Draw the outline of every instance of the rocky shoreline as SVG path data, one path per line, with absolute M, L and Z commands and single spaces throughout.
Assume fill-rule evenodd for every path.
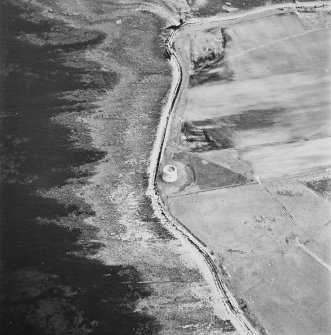
M 92 0 L 69 1 L 7 0 L 1 4 L 1 16 L 2 74 L 3 106 L 1 113 L 1 272 L 1 334 L 163 334 L 238 334 L 232 325 L 217 307 L 216 298 L 203 276 L 193 253 L 168 231 L 156 216 L 147 194 L 149 161 L 161 115 L 171 84 L 171 69 L 166 58 L 164 41 L 169 35 L 168 27 L 186 16 L 215 14 L 225 1 L 220 1 L 216 9 L 214 1 L 148 1 L 144 2 Z M 252 5 L 261 5 L 263 1 L 255 1 Z
M 164 53 L 161 36 L 166 34 L 164 21 L 151 13 L 130 11 L 125 7 L 111 3 L 95 2 L 77 6 L 61 2 L 33 5 L 24 1 L 8 1 L 3 5 L 5 16 L 3 37 L 6 47 L 4 74 L 5 94 L 2 128 L 3 156 L 1 257 L 3 270 L 2 285 L 2 312 L 1 332 L 5 334 L 103 334 L 110 331 L 121 334 L 172 333 L 209 333 L 217 329 L 231 330 L 230 324 L 215 317 L 211 294 L 190 254 L 158 221 L 145 194 L 148 181 L 147 166 L 164 100 L 170 85 L 171 75 Z

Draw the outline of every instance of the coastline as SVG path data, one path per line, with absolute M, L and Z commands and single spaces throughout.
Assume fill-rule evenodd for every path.
M 52 217 L 43 212 L 37 201 L 32 208 L 23 207 L 22 222 L 26 212 L 31 211 L 28 228 L 44 231 L 41 239 L 38 234 L 21 236 L 19 231 L 14 231 L 10 239 L 6 230 L 2 234 L 1 241 L 8 240 L 8 252 L 13 250 L 12 245 L 22 245 L 21 251 L 14 250 L 15 255 L 22 257 L 22 263 L 13 268 L 7 256 L 1 258 L 6 267 L 6 278 L 1 280 L 5 291 L 1 328 L 6 333 L 18 334 L 32 328 L 35 333 L 86 333 L 103 334 L 111 329 L 119 334 L 148 333 L 180 334 L 189 332 L 201 334 L 219 331 L 236 334 L 230 322 L 216 317 L 213 309 L 214 298 L 198 269 L 191 252 L 164 227 L 156 216 L 146 195 L 148 180 L 147 169 L 161 110 L 170 84 L 170 70 L 165 57 L 161 36 L 167 34 L 164 21 L 153 14 L 138 12 L 131 8 L 102 5 L 102 9 L 94 3 L 78 4 L 59 1 L 54 4 L 36 4 L 38 9 L 31 7 L 28 18 L 39 29 L 39 21 L 66 22 L 73 33 L 61 59 L 68 67 L 77 68 L 77 53 L 70 54 L 72 47 L 82 37 L 75 29 L 86 27 L 82 35 L 87 36 L 92 29 L 103 36 L 100 44 L 93 44 L 82 51 L 86 64 L 99 64 L 91 73 L 93 80 L 100 83 L 97 93 L 89 89 L 89 73 L 85 69 L 82 74 L 83 89 L 61 91 L 61 78 L 55 80 L 59 88 L 55 94 L 76 105 L 86 98 L 88 102 L 81 113 L 72 113 L 70 108 L 65 106 L 43 122 L 39 128 L 49 132 L 48 123 L 56 122 L 69 131 L 68 145 L 81 150 L 86 144 L 101 151 L 100 155 L 91 156 L 92 164 L 77 163 L 74 167 L 67 166 L 82 177 L 65 179 L 59 185 L 54 178 L 51 187 L 41 181 L 35 192 L 39 197 L 48 199 Z M 24 26 L 17 28 L 30 43 L 42 46 L 50 42 L 55 50 L 65 41 L 60 27 L 54 34 L 52 28 L 39 36 L 24 30 Z M 117 82 L 111 87 L 104 86 L 104 78 L 116 73 Z M 18 227 L 8 215 L 5 219 L 5 227 Z M 47 174 L 55 168 L 52 166 L 39 172 Z M 23 1 L 18 3 L 24 15 L 26 9 Z M 31 258 L 26 259 L 25 245 L 30 251 Z M 47 152 L 37 162 L 45 161 L 49 157 Z M 65 205 L 68 211 L 55 211 Z M 27 197 L 32 197 L 34 191 L 31 187 Z M 41 135 L 39 143 L 46 142 Z M 41 60 L 36 58 L 37 69 Z M 61 242 L 61 248 L 54 243 Z
M 192 235 L 188 239 L 164 208 L 155 190 L 158 168 L 166 140 L 162 131 L 169 131 L 168 111 L 173 108 L 171 99 L 179 76 L 171 76 L 176 66 L 171 69 L 166 58 L 163 41 L 170 35 L 167 26 L 180 22 L 179 3 L 168 8 L 164 17 L 162 7 L 146 5 L 109 3 L 101 1 L 68 2 L 60 0 L 53 2 L 33 1 L 37 9 L 23 1 L 9 0 L 17 5 L 21 24 L 14 28 L 17 41 L 26 43 L 37 50 L 37 57 L 30 56 L 16 67 L 9 67 L 9 76 L 24 73 L 18 77 L 23 83 L 25 100 L 12 110 L 13 127 L 6 129 L 9 163 L 8 173 L 14 172 L 6 182 L 15 191 L 12 197 L 6 195 L 11 213 L 1 213 L 5 219 L 1 234 L 2 250 L 2 261 L 8 271 L 2 281 L 2 316 L 1 329 L 7 334 L 102 334 L 112 331 L 122 334 L 245 334 L 235 330 L 236 320 L 229 318 L 228 307 L 220 299 L 219 277 L 209 270 L 215 266 L 209 250 L 192 244 Z M 59 56 L 42 67 L 42 51 L 48 48 Z M 21 123 L 15 113 L 23 116 L 28 99 L 35 102 L 25 123 Z M 40 103 L 38 94 L 49 84 L 55 89 Z M 24 165 L 25 156 L 31 157 L 35 171 Z M 35 65 L 31 71 L 26 71 L 30 61 Z M 25 131 L 16 135 L 14 128 Z M 18 197 L 23 188 L 25 197 Z M 3 198 L 7 189 L 2 185 Z M 36 116 L 35 110 L 39 110 L 41 118 Z M 60 70 L 52 65 L 61 65 Z M 40 85 L 39 92 L 34 85 Z

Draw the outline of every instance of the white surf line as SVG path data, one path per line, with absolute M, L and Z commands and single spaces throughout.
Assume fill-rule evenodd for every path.
M 249 322 L 239 307 L 237 302 L 219 275 L 218 269 L 209 250 L 190 232 L 179 221 L 174 219 L 168 212 L 159 194 L 157 187 L 158 169 L 163 156 L 169 131 L 170 122 L 182 81 L 182 70 L 180 62 L 173 48 L 174 41 L 178 32 L 188 25 L 193 25 L 197 24 L 201 25 L 206 23 L 226 21 L 230 19 L 229 16 L 216 18 L 216 20 L 200 19 L 196 21 L 183 24 L 180 28 L 172 33 L 167 42 L 167 51 L 169 55 L 172 68 L 173 78 L 166 105 L 163 109 L 150 158 L 150 163 L 148 168 L 149 180 L 146 194 L 151 200 L 153 209 L 156 215 L 165 226 L 178 238 L 183 241 L 187 240 L 198 250 L 208 268 L 209 273 L 213 276 L 213 283 L 209 284 L 214 287 L 218 293 L 220 304 L 224 307 L 228 314 L 229 319 L 240 335 L 258 335 L 259 333 Z M 252 15 L 252 12 L 232 16 L 233 19 Z M 270 7 L 266 7 L 254 12 L 270 11 Z M 286 8 L 279 5 L 274 8 Z M 289 7 L 296 6 L 292 4 Z
M 324 267 L 330 272 L 331 272 L 331 266 L 324 261 L 309 249 L 302 243 L 298 237 L 296 237 L 295 240 L 297 246 L 301 249 L 307 254 Z

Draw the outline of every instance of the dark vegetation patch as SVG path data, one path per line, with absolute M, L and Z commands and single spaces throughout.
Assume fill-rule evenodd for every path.
M 281 115 L 284 114 L 285 110 L 284 108 L 271 108 L 269 109 L 249 110 L 241 112 L 242 113 L 228 115 L 217 118 L 204 120 L 200 121 L 193 121 L 192 125 L 196 127 L 210 127 L 221 126 L 225 127 L 230 128 L 236 131 L 272 127 L 276 122 L 276 118 Z
M 318 194 L 329 199 L 331 199 L 331 179 L 326 177 L 325 178 L 314 180 L 307 182 L 305 182 L 305 185 L 314 191 Z
M 139 217 L 141 221 L 146 223 L 147 225 L 148 223 L 148 228 L 157 235 L 157 236 L 163 240 L 174 240 L 175 238 L 164 226 L 160 224 L 159 219 L 156 217 L 152 207 L 150 205 L 150 199 L 146 196 L 145 195 L 141 201 L 140 200 L 139 207 Z
M 190 87 L 195 87 L 193 86 L 201 85 L 206 83 L 219 82 L 226 82 L 234 80 L 234 71 L 230 69 L 227 63 L 224 63 L 222 67 L 220 67 L 217 71 L 209 72 L 207 71 L 196 74 L 195 73 L 191 75 L 189 79 L 189 83 Z
M 184 137 L 185 144 L 189 146 L 190 150 L 193 152 L 201 152 L 218 149 L 216 148 L 218 147 L 213 144 L 215 143 L 210 143 L 207 139 L 203 130 L 197 127 L 192 126 L 190 123 L 185 122 L 182 126 L 181 130 Z
M 220 66 L 221 63 L 225 56 L 224 51 L 226 49 L 227 43 L 231 41 L 231 36 L 226 32 L 228 31 L 224 28 L 220 28 L 221 32 L 222 38 L 220 42 L 222 47 L 222 52 L 216 52 L 215 50 L 211 50 L 209 49 L 207 53 L 199 56 L 196 60 L 193 60 L 193 70 L 198 72 L 203 71 L 209 70 Z M 207 30 L 206 33 L 211 32 L 210 30 Z
M 230 148 L 234 146 L 233 136 L 231 132 L 228 128 L 222 127 L 218 127 L 220 128 L 209 128 L 203 129 L 204 135 L 208 142 L 213 144 L 217 149 L 225 149 Z
M 225 149 L 230 148 L 234 146 L 234 135 L 229 128 L 223 127 L 214 127 L 210 126 L 202 127 L 197 127 L 189 123 L 184 123 L 182 127 L 182 132 L 185 138 L 186 143 L 190 148 L 191 152 L 201 152 L 213 150 Z
M 218 320 L 218 322 L 216 323 L 218 327 L 217 328 L 221 331 L 225 333 L 230 332 L 235 332 L 236 330 L 236 329 L 232 324 L 230 320 Z
M 182 162 L 190 166 L 194 174 L 194 183 L 202 190 L 238 185 L 242 185 L 247 183 L 248 181 L 246 177 L 229 169 L 213 163 L 204 160 L 195 155 L 183 153 L 180 153 L 175 155 L 174 159 Z
M 222 39 L 220 42 L 222 45 L 221 52 L 213 50 L 211 50 L 207 53 L 198 57 L 197 60 L 192 60 L 193 70 L 193 74 L 191 74 L 189 81 L 189 85 L 192 87 L 208 82 L 219 81 L 226 81 L 233 80 L 234 72 L 230 68 L 227 62 L 222 61 L 225 59 L 227 45 L 231 40 L 231 36 L 227 32 L 226 28 L 222 28 L 221 31 L 222 35 Z
M 216 67 L 220 65 L 222 60 L 225 56 L 221 53 L 218 53 L 213 50 L 212 50 L 205 55 L 201 56 L 198 57 L 196 61 L 192 60 L 193 66 L 193 70 L 198 72 L 203 71 L 205 71 Z
M 182 132 L 188 145 L 193 152 L 199 152 L 213 150 L 230 148 L 235 146 L 238 131 L 262 128 L 268 128 L 273 126 L 276 122 L 277 117 L 285 112 L 285 109 L 281 108 L 273 108 L 275 109 L 252 110 L 245 111 L 237 114 L 223 116 L 218 118 L 195 121 L 189 122 L 185 122 L 182 127 Z
M 65 23 L 44 17 L 38 9 L 27 2 L 14 0 L 1 2 L 1 95 L 3 99 L 1 109 L 1 187 L 0 191 L 1 251 L 1 312 L 0 333 L 4 335 L 32 335 L 44 334 L 74 335 L 115 333 L 120 334 L 138 334 L 155 333 L 159 328 L 158 321 L 142 312 L 134 312 L 138 299 L 150 295 L 149 287 L 137 283 L 141 280 L 136 268 L 128 266 L 107 266 L 90 258 L 104 246 L 97 239 L 97 229 L 85 223 L 85 219 L 94 214 L 92 208 L 76 194 L 94 172 L 94 167 L 106 153 L 93 148 L 88 131 L 76 118 L 94 112 L 94 102 L 105 89 L 111 89 L 118 80 L 115 73 L 102 71 L 99 64 L 84 59 L 84 51 L 102 41 L 104 37 L 100 32 L 69 27 Z
M 278 189 L 277 194 L 282 196 L 293 197 L 302 196 L 302 192 L 296 192 L 289 190 L 283 189 L 285 190 L 279 190 Z

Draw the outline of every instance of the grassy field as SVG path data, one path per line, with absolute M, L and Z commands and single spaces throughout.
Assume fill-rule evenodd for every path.
M 210 73 L 213 78 L 189 87 L 185 106 L 179 110 L 182 116 L 182 135 L 180 144 L 174 150 L 176 139 L 170 139 L 173 155 L 173 164 L 183 164 L 191 171 L 191 182 L 183 188 L 167 193 L 167 187 L 163 185 L 171 213 L 213 250 L 219 261 L 220 269 L 246 315 L 254 321 L 258 320 L 273 335 L 294 334 L 328 334 L 330 327 L 329 271 L 330 253 L 329 247 L 331 206 L 328 200 L 330 180 L 330 111 L 329 89 L 330 85 L 329 39 L 330 29 L 309 30 L 297 16 L 289 13 L 220 26 L 219 30 L 227 33 L 227 40 L 224 51 L 224 59 L 216 66 L 208 67 L 210 60 L 205 61 L 206 69 L 202 72 L 198 69 L 191 68 L 191 72 L 206 79 Z M 221 78 L 225 68 L 232 74 L 230 78 Z

